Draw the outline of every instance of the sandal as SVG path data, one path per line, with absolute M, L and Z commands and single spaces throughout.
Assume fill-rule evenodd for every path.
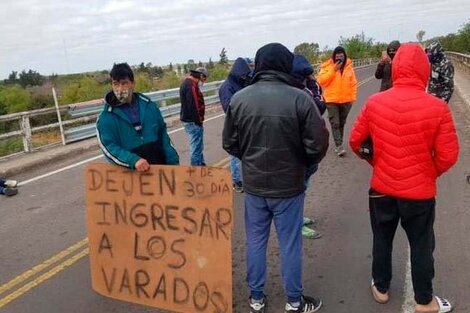
M 434 297 L 435 301 L 438 307 L 437 309 L 433 308 L 433 309 L 422 308 L 423 306 L 424 305 L 417 305 L 415 309 L 415 313 L 443 313 L 452 312 L 453 308 L 450 302 L 446 299 L 441 297 L 435 296 Z M 426 305 L 423 307 L 428 307 L 429 305 L 430 304 Z M 430 305 L 432 303 L 433 302 L 431 301 Z
M 389 300 L 389 296 L 388 292 L 383 293 L 378 290 L 373 279 L 372 278 L 371 285 L 371 290 L 373 297 L 375 301 L 381 304 L 384 304 L 388 302 Z
M 315 223 L 316 222 L 315 220 L 304 216 L 303 219 L 303 226 L 307 226 Z
M 316 239 L 321 238 L 322 235 L 318 232 L 308 227 L 304 226 L 302 228 L 302 236 L 309 239 Z

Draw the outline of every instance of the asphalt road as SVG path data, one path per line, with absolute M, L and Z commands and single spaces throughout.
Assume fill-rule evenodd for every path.
M 114 300 L 100 296 L 91 289 L 88 258 L 86 252 L 86 233 L 83 176 L 83 164 L 22 185 L 18 196 L 0 199 L 0 312 L 10 313 L 91 312 L 163 312 L 155 309 Z M 319 221 L 314 227 L 324 235 L 321 239 L 304 241 L 304 285 L 306 294 L 321 297 L 325 303 L 321 312 L 330 313 L 410 312 L 409 282 L 406 278 L 408 247 L 402 229 L 397 234 L 394 252 L 394 278 L 391 288 L 391 301 L 386 305 L 375 304 L 370 294 L 371 233 L 368 214 L 367 195 L 370 167 L 349 152 L 344 158 L 337 158 L 331 149 L 314 178 L 307 195 L 305 214 Z M 466 301 L 470 284 L 470 185 L 465 182 L 465 173 L 470 173 L 470 117 L 464 115 L 463 102 L 455 95 L 451 105 L 458 127 L 461 149 L 460 161 L 453 170 L 440 179 L 437 203 L 436 234 L 437 246 L 435 254 L 436 266 L 435 293 L 455 301 L 457 312 L 470 312 L 470 304 Z M 233 282 L 234 312 L 247 312 L 248 290 L 245 283 L 245 258 L 243 212 L 243 195 L 236 194 L 234 203 L 235 221 L 233 233 Z M 270 313 L 283 312 L 284 301 L 279 266 L 279 252 L 273 231 L 269 249 L 269 265 L 267 291 Z M 205 156 L 208 164 L 216 164 L 228 157 L 221 147 L 222 116 L 215 115 L 205 125 Z M 76 156 L 58 164 L 45 164 L 43 168 L 18 177 L 22 182 L 99 155 L 97 151 Z M 347 126 L 347 134 L 366 98 L 379 89 L 379 83 L 374 78 L 360 87 L 358 100 L 351 112 Z M 171 136 L 184 164 L 188 163 L 188 143 L 183 131 L 173 128 Z M 374 73 L 372 68 L 357 71 L 358 80 L 363 81 Z M 59 253 L 66 256 L 45 262 Z

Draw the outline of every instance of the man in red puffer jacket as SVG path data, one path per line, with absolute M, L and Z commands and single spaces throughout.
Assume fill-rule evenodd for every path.
M 372 294 L 377 302 L 385 303 L 389 300 L 388 292 L 392 275 L 391 262 L 394 235 L 400 220 L 410 242 L 412 279 L 416 303 L 416 312 L 449 312 L 452 308 L 451 304 L 445 299 L 433 296 L 432 280 L 434 276 L 434 265 L 433 252 L 435 245 L 433 224 L 435 215 L 436 179 L 456 163 L 459 149 L 455 128 L 450 110 L 445 102 L 424 92 L 430 75 L 430 65 L 422 48 L 415 44 L 406 44 L 399 48 L 392 65 L 393 88 L 374 95 L 368 99 L 354 125 L 350 138 L 350 145 L 353 151 L 361 157 L 361 144 L 371 140 L 373 155 L 366 160 L 374 167 L 369 194 L 370 216 L 373 234 Z

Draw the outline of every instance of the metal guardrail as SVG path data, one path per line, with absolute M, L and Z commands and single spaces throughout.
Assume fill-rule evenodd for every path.
M 23 152 L 32 152 L 34 149 L 32 142 L 32 135 L 41 131 L 59 128 L 63 130 L 62 137 L 62 145 L 96 136 L 95 125 L 96 119 L 98 115 L 102 110 L 104 105 L 103 99 L 99 99 L 74 104 L 58 106 L 56 102 L 56 108 L 48 108 L 11 114 L 0 116 L 0 123 L 14 121 L 18 121 L 20 126 L 19 130 L 6 133 L 0 135 L 0 140 L 18 137 L 22 137 L 23 141 Z M 178 88 L 145 93 L 151 100 L 158 103 L 164 119 L 179 114 L 181 105 L 180 103 L 171 105 L 167 105 L 167 101 L 179 98 L 179 88 Z M 51 124 L 35 127 L 31 127 L 30 119 L 39 116 L 54 114 L 55 112 L 59 118 L 60 115 L 65 115 L 69 118 L 64 121 L 56 122 Z M 202 88 L 202 93 L 211 92 L 215 92 L 215 95 L 205 97 L 206 105 L 210 106 L 219 102 L 218 95 L 218 90 L 223 82 L 222 80 L 205 84 Z M 364 59 L 353 60 L 353 64 L 356 69 L 367 67 L 376 63 L 377 59 L 370 58 Z M 314 68 L 318 70 L 321 64 L 313 64 Z M 88 124 L 77 126 L 73 126 L 79 123 L 86 123 Z M 74 127 L 64 129 L 62 129 L 68 126 Z

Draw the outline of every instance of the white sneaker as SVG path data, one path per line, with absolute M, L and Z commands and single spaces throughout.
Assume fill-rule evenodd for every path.
M 6 180 L 4 184 L 5 184 L 6 187 L 13 188 L 17 187 L 18 183 L 16 180 Z

